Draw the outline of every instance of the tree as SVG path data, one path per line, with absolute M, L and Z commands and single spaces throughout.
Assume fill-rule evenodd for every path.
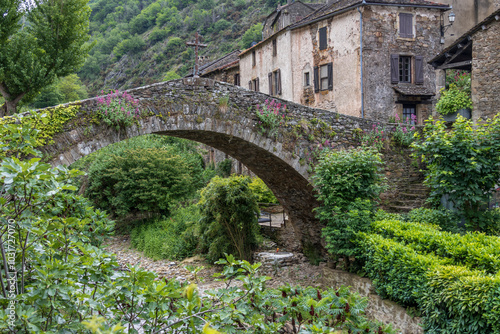
M 0 33 L 0 92 L 6 101 L 0 109 L 0 116 L 15 113 L 20 101 L 28 102 L 34 98 L 42 88 L 50 84 L 58 77 L 62 77 L 75 72 L 81 67 L 91 46 L 86 43 L 89 39 L 89 23 L 90 9 L 87 4 L 89 0 L 35 0 L 32 8 L 24 9 L 17 0 L 2 0 L 0 7 L 3 11 L 3 17 L 0 21 L 1 25 Z M 25 20 L 21 26 L 17 23 L 23 16 Z M 17 8 L 15 12 L 11 12 L 13 8 Z
M 473 126 L 472 122 L 460 116 L 454 124 L 451 131 L 448 130 L 444 121 L 438 120 L 434 122 L 430 120 L 426 122 L 423 135 L 423 141 L 416 141 L 411 146 L 417 150 L 416 156 L 421 158 L 428 168 L 423 172 L 427 175 L 425 182 L 431 189 L 430 200 L 439 205 L 442 196 L 447 195 L 449 200 L 459 212 L 463 214 L 470 229 L 494 232 L 496 222 L 488 216 L 489 212 L 483 210 L 500 178 L 500 118 L 497 114 L 492 120 L 488 120 Z
M 200 246 L 204 251 L 208 251 L 207 259 L 214 262 L 226 253 L 235 255 L 241 259 L 251 260 L 252 251 L 257 244 L 257 231 L 258 227 L 257 220 L 255 213 L 259 211 L 255 197 L 249 187 L 250 178 L 243 176 L 237 176 L 235 175 L 228 178 L 221 178 L 217 176 L 201 191 L 201 198 L 199 203 L 203 217 L 200 221 L 199 227 L 201 236 Z
M 249 28 L 243 35 L 240 43 L 242 48 L 245 49 L 249 48 L 253 42 L 257 42 L 261 41 L 262 37 L 262 31 L 263 27 L 261 23 L 258 23 Z

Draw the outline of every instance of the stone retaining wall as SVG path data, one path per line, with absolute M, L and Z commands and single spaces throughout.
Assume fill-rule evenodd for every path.
M 382 299 L 375 292 L 371 281 L 367 278 L 363 278 L 357 275 L 340 270 L 336 270 L 325 267 L 323 270 L 323 283 L 324 288 L 328 287 L 337 288 L 341 286 L 350 286 L 352 291 L 356 291 L 361 295 L 368 298 L 368 306 L 366 310 L 367 316 L 371 318 L 376 319 L 385 323 L 392 323 L 394 327 L 399 329 L 398 333 L 403 334 L 423 334 L 424 332 L 420 324 L 422 319 L 415 317 L 411 317 L 406 311 L 406 309 L 391 301 Z

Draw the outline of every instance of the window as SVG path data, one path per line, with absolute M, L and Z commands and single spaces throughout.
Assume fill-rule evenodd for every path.
M 277 40 L 275 39 L 272 40 L 273 56 L 277 56 Z
M 309 72 L 305 72 L 304 75 L 304 86 L 306 87 L 310 86 L 310 74 Z
M 249 84 L 249 89 L 255 91 L 259 91 L 259 78 L 254 78 L 256 79 L 253 79 L 248 82 Z
M 314 67 L 314 80 L 315 92 L 327 90 L 333 90 L 333 63 L 329 63 L 324 65 Z
M 405 13 L 400 13 L 399 16 L 399 36 L 403 38 L 412 38 L 414 37 L 413 32 L 413 14 Z
M 319 49 L 322 50 L 326 49 L 327 47 L 327 27 L 324 27 L 319 29 Z
M 269 95 L 280 95 L 282 94 L 281 85 L 281 73 L 280 69 L 276 69 L 278 70 L 268 73 L 269 85 Z
M 395 84 L 400 83 L 407 83 L 424 84 L 424 60 L 422 56 L 412 56 L 392 54 L 391 57 L 391 83 Z M 413 69 L 415 73 L 413 75 Z
M 240 86 L 240 74 L 238 73 L 236 74 L 234 74 L 234 85 L 239 86 Z
M 407 83 L 411 83 L 411 57 L 407 56 L 400 56 L 399 59 L 399 82 Z
M 414 125 L 417 123 L 416 106 L 415 104 L 403 104 L 403 122 L 405 122 L 409 124 Z
M 328 66 L 326 65 L 322 65 L 324 66 L 320 66 L 320 90 L 327 90 L 328 88 L 328 79 L 329 81 L 328 72 Z
M 252 52 L 252 65 L 253 67 L 256 66 L 256 54 L 255 50 L 253 51 Z

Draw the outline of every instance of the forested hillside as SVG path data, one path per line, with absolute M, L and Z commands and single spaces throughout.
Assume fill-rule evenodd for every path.
M 174 79 L 185 75 L 191 70 L 194 60 L 194 49 L 186 46 L 184 42 L 193 40 L 196 30 L 203 36 L 203 43 L 209 45 L 199 53 L 213 59 L 236 49 L 248 47 L 251 42 L 261 40 L 261 24 L 266 16 L 275 9 L 278 3 L 286 3 L 286 0 L 93 0 L 89 3 L 92 9 L 90 29 L 94 45 L 85 64 L 78 74 L 87 88 L 90 95 L 94 95 L 102 89 L 125 89 L 144 85 L 168 79 Z

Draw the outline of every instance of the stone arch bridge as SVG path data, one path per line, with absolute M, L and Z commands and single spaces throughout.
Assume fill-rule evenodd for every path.
M 64 130 L 53 137 L 54 143 L 40 148 L 52 165 L 69 165 L 82 157 L 111 144 L 133 137 L 146 134 L 158 134 L 183 138 L 203 143 L 226 153 L 241 162 L 262 179 L 274 193 L 288 214 L 296 235 L 304 247 L 319 247 L 321 226 L 314 216 L 312 210 L 317 204 L 310 181 L 309 161 L 314 161 L 314 155 L 320 143 L 336 148 L 345 148 L 357 145 L 357 137 L 362 130 L 371 129 L 373 125 L 371 121 L 307 107 L 287 101 L 275 100 L 287 106 L 286 123 L 272 132 L 259 130 L 255 109 L 271 96 L 224 83 L 202 78 L 190 78 L 159 83 L 126 91 L 139 101 L 139 108 L 144 113 L 137 123 L 127 128 L 116 129 L 95 121 L 98 103 L 97 98 L 89 99 L 73 103 L 79 105 L 79 112 L 74 119 L 65 124 Z

